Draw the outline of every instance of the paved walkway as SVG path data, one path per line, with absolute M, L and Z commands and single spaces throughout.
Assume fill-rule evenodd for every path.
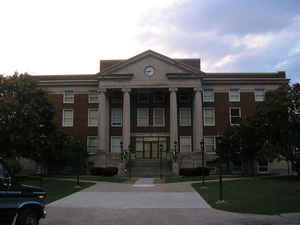
M 216 224 L 220 225 L 229 224 L 244 225 L 249 224 L 253 225 L 270 224 L 300 224 L 300 214 L 292 214 L 276 216 L 271 216 L 242 214 L 226 212 L 213 209 L 204 201 L 200 195 L 193 190 L 189 183 L 159 184 L 153 184 L 153 180 L 149 179 L 143 179 L 138 181 L 135 185 L 100 182 L 93 186 L 84 190 L 52 203 L 47 206 L 48 217 L 41 221 L 41 225 L 108 225 L 187 225 Z

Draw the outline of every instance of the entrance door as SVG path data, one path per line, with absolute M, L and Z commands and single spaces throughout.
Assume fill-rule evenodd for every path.
M 159 153 L 159 147 L 161 144 L 163 152 L 162 153 L 162 158 L 166 158 L 167 142 L 166 138 L 162 137 L 138 137 L 140 138 L 136 138 L 136 158 L 145 159 L 156 159 L 158 160 L 160 158 Z

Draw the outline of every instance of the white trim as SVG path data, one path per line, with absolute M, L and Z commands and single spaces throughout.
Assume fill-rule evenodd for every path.
M 72 109 L 63 109 L 62 116 L 62 127 L 73 127 L 74 125 L 74 110 Z M 65 116 L 65 111 L 71 111 L 72 113 L 72 125 L 65 125 L 65 120 L 64 122 Z
M 91 103 L 89 104 L 94 103 L 98 103 L 99 99 L 98 98 L 98 94 L 96 90 L 92 91 L 90 90 L 88 93 L 88 103 Z M 91 99 L 95 98 L 94 99 L 94 100 Z
M 179 136 L 179 145 L 180 151 L 181 153 L 186 152 L 192 152 L 192 136 Z M 185 139 L 186 137 L 186 141 L 188 139 L 190 141 L 189 146 L 189 151 L 182 151 L 182 139 Z
M 180 107 L 179 110 L 179 126 L 182 127 L 188 127 L 192 126 L 192 117 L 191 119 L 192 115 L 191 117 L 192 112 L 191 107 Z M 183 121 L 182 114 L 184 110 L 185 112 L 185 110 L 189 112 L 189 117 L 187 122 L 185 124 Z
M 204 143 L 204 149 L 206 154 L 210 154 L 215 155 L 216 153 L 216 140 L 215 136 L 210 136 L 208 135 L 209 136 L 205 136 L 203 137 Z M 206 146 L 205 143 L 205 138 L 211 138 L 212 137 L 213 139 L 213 152 L 208 152 L 205 147 Z
M 240 89 L 238 88 L 231 88 L 229 91 L 229 102 L 240 102 Z M 231 95 L 233 91 L 234 89 L 236 91 L 237 89 L 238 95 L 238 99 L 232 99 L 233 96 Z
M 74 104 L 75 100 L 75 93 L 73 89 L 68 89 L 70 90 L 64 90 L 63 101 L 64 104 Z M 73 94 L 72 101 L 68 102 L 66 100 L 66 92 L 73 92 Z
M 258 88 L 254 90 L 255 102 L 263 102 L 265 97 L 265 90 L 262 88 Z M 261 99 L 260 97 L 262 96 L 256 93 L 259 91 L 263 91 L 263 95 Z
M 111 110 L 111 127 L 122 127 L 123 115 L 122 108 L 120 107 L 112 107 Z M 113 109 L 119 109 L 120 111 L 120 116 L 121 116 L 120 120 L 120 124 L 114 124 L 113 121 Z
M 137 107 L 136 110 L 136 126 L 139 127 L 149 127 L 149 108 L 145 107 Z M 142 121 L 141 123 L 140 117 L 139 119 L 140 115 L 141 112 L 146 112 L 147 118 L 146 117 L 145 121 Z M 141 110 L 146 110 L 144 111 L 139 111 Z
M 230 125 L 233 126 L 237 126 L 235 125 L 239 126 L 240 124 L 241 123 L 237 124 L 232 124 L 231 117 L 231 109 L 239 109 L 239 117 L 241 121 L 241 108 L 239 107 L 229 107 L 229 117 Z
M 98 125 L 98 117 L 99 119 L 98 109 L 96 108 L 88 108 L 88 127 L 97 127 Z M 93 122 L 90 117 L 90 112 L 92 111 L 96 111 L 96 121 L 93 125 L 92 121 Z
M 110 152 L 113 153 L 121 153 L 122 148 L 121 150 L 121 144 L 120 144 L 122 140 L 122 136 L 111 136 L 111 145 L 110 148 L 111 146 Z M 120 152 L 115 152 L 111 151 L 113 150 L 113 141 L 112 140 L 115 138 L 119 138 L 120 142 L 119 144 Z
M 216 119 L 215 112 L 215 108 L 213 107 L 203 107 L 203 122 L 204 126 L 215 126 L 215 117 Z M 206 119 L 206 110 L 213 110 L 213 122 L 212 124 L 208 124 L 205 119 Z

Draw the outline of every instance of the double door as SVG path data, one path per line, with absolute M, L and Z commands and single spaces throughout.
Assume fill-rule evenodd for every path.
M 161 154 L 162 158 L 166 158 L 167 144 L 166 138 L 150 137 L 144 137 L 142 138 L 137 138 L 136 141 L 136 158 L 141 159 L 155 159 L 159 160 L 160 158 L 160 150 L 162 150 Z

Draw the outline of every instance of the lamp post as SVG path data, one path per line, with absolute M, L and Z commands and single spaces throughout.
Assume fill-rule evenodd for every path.
M 82 157 L 80 153 L 79 155 L 77 151 L 77 155 L 76 159 L 77 158 L 80 165 L 80 166 L 77 173 L 77 186 L 80 187 L 80 173 L 82 164 L 81 160 L 81 156 Z M 80 150 L 81 152 L 80 138 L 78 138 L 77 141 L 76 140 L 78 146 L 80 146 Z
M 41 147 L 40 149 L 41 157 L 40 174 L 40 184 L 41 188 L 43 184 L 43 180 L 44 166 L 44 153 Z M 41 146 L 43 146 L 44 148 L 46 137 L 46 135 L 44 133 L 44 129 L 45 125 L 44 124 L 40 124 L 40 132 L 41 132 L 40 136 L 40 140 Z
M 174 141 L 174 159 L 175 163 L 177 159 L 177 143 L 178 145 L 177 141 Z
M 161 143 L 159 146 L 159 151 L 160 165 L 160 179 L 162 179 L 162 152 L 163 146 Z
M 203 139 L 200 143 L 202 154 L 202 169 L 201 173 L 202 177 L 202 184 L 203 188 L 205 184 L 204 175 L 204 161 L 205 163 L 204 157 L 205 153 L 204 155 L 204 141 Z
M 223 188 L 222 175 L 223 177 L 222 170 L 222 159 L 223 158 L 219 157 L 219 201 L 218 199 L 217 204 L 219 204 L 224 203 L 223 196 Z M 222 136 L 220 135 L 218 135 L 216 136 L 217 148 L 220 148 L 220 144 L 222 143 Z

